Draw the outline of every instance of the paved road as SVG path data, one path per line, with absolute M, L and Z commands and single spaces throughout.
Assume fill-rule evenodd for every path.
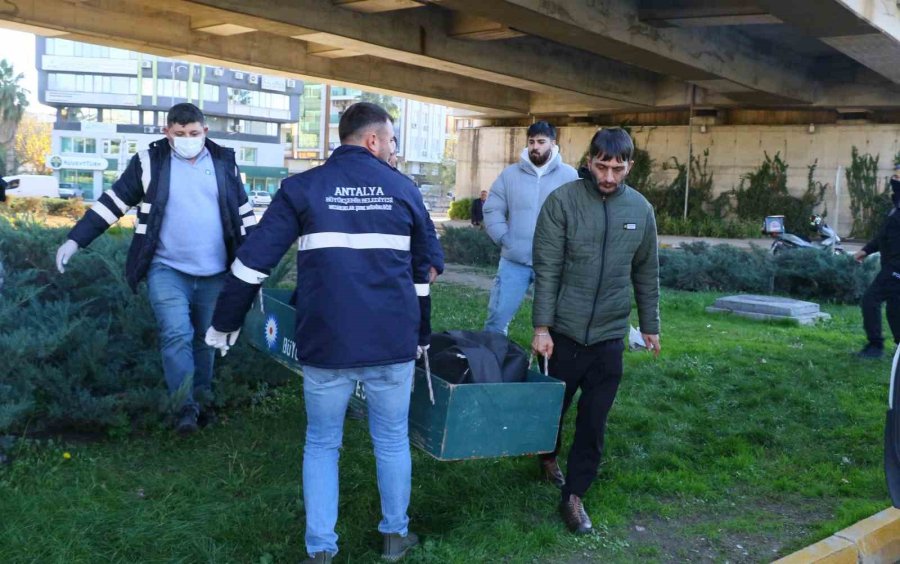
M 741 248 L 749 248 L 754 245 L 766 249 L 770 247 L 772 240 L 768 238 L 744 239 L 729 239 L 717 238 L 664 235 L 659 237 L 660 247 L 677 248 L 683 243 L 705 242 L 711 245 L 717 245 L 726 244 Z M 455 227 L 464 227 L 469 226 L 469 222 L 460 220 L 452 220 L 446 217 L 434 216 L 433 219 L 436 225 L 439 229 L 446 226 Z M 864 242 L 853 241 L 851 242 L 844 241 L 843 246 L 847 254 L 852 254 L 863 247 Z

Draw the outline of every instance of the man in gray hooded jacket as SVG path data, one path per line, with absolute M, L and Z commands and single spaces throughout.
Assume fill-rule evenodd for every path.
M 488 315 L 484 330 L 505 334 L 534 278 L 532 267 L 532 243 L 538 216 L 547 197 L 558 187 L 578 179 L 576 170 L 562 161 L 556 141 L 556 129 L 544 120 L 529 126 L 527 133 L 527 146 L 523 151 L 518 162 L 506 167 L 491 187 L 489 196 L 483 207 L 484 222 L 487 232 L 494 242 L 501 246 L 501 256 L 495 281 L 491 291 Z

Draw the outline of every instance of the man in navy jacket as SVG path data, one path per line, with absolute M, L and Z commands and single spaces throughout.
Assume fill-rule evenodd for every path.
M 61 274 L 75 253 L 88 245 L 124 216 L 131 207 L 136 208 L 135 230 L 126 261 L 125 274 L 128 283 L 135 292 L 140 281 L 146 278 L 149 298 L 159 329 L 159 342 L 165 379 L 177 411 L 176 430 L 183 435 L 196 431 L 199 423 L 210 422 L 208 407 L 211 394 L 215 351 L 205 344 L 203 332 L 210 322 L 218 293 L 237 249 L 257 222 L 243 185 L 233 149 L 220 146 L 207 138 L 208 129 L 202 111 L 191 103 L 179 103 L 168 111 L 164 138 L 150 144 L 149 149 L 137 152 L 117 181 L 103 193 L 70 232 L 57 252 L 57 267 Z
M 307 425 L 303 467 L 303 482 L 308 562 L 329 562 L 337 551 L 338 463 L 345 411 L 357 381 L 364 382 L 383 516 L 378 529 L 384 536 L 384 557 L 395 562 L 419 541 L 414 533 L 408 533 L 411 468 L 407 423 L 414 361 L 430 343 L 429 240 L 426 211 L 421 196 L 412 182 L 388 164 L 393 134 L 391 116 L 374 104 L 358 103 L 345 110 L 338 127 L 342 144 L 323 165 L 284 180 L 258 228 L 239 250 L 218 301 L 206 341 L 224 352 L 235 342 L 244 318 L 262 282 L 294 242 L 298 241 L 296 306 L 298 358 L 303 370 Z

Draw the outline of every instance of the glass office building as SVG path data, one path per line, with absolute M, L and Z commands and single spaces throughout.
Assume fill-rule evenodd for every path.
M 58 167 L 55 172 L 61 182 L 73 184 L 83 188 L 86 199 L 92 199 L 111 186 L 135 153 L 163 136 L 167 111 L 175 103 L 192 102 L 206 114 L 210 138 L 220 144 L 234 149 L 247 189 L 274 191 L 288 172 L 284 165 L 285 148 L 282 138 L 282 125 L 300 121 L 301 98 L 308 95 L 302 81 L 146 55 L 137 52 L 62 39 L 37 37 L 38 96 L 41 102 L 57 109 L 51 144 L 51 155 L 98 158 L 63 160 L 81 168 Z

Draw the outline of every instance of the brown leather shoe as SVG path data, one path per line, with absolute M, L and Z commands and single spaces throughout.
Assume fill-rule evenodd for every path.
M 578 534 L 584 534 L 592 532 L 592 523 L 584 508 L 582 501 L 577 495 L 570 494 L 566 500 L 561 501 L 560 506 L 560 512 L 563 520 L 571 532 Z
M 565 478 L 560 469 L 556 458 L 551 459 L 539 459 L 539 466 L 542 479 L 554 484 L 556 487 L 561 488 L 565 485 Z

